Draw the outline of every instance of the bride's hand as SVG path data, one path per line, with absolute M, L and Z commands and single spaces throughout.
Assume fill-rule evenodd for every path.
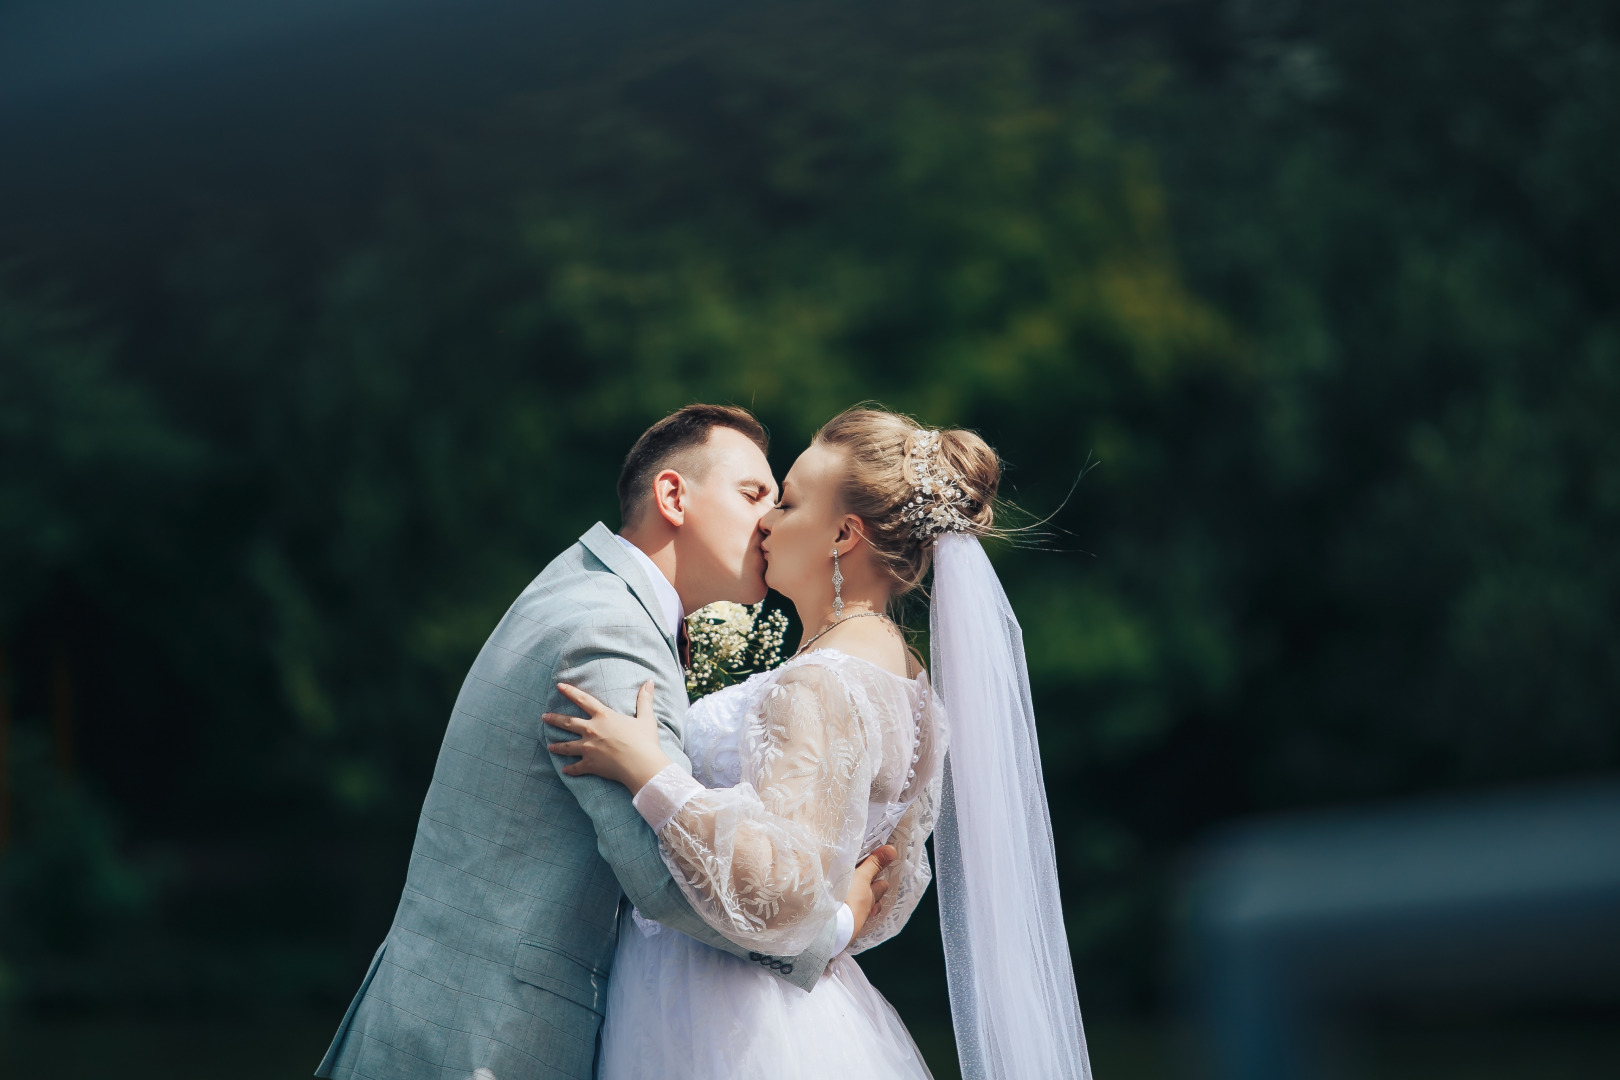
M 651 778 L 671 763 L 659 745 L 658 727 L 653 708 L 654 682 L 649 680 L 639 689 L 635 717 L 617 713 L 586 692 L 567 684 L 558 683 L 560 692 L 586 712 L 585 718 L 547 712 L 542 718 L 546 725 L 581 736 L 574 740 L 548 743 L 551 753 L 580 759 L 560 769 L 567 775 L 596 775 L 622 783 L 635 795 Z

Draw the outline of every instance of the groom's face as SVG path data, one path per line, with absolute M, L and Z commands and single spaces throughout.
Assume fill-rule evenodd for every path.
M 723 599 L 751 605 L 765 598 L 766 590 L 759 521 L 775 502 L 776 485 L 764 453 L 749 437 L 733 429 L 716 427 L 702 449 L 706 465 L 688 480 L 689 504 L 681 532 L 681 572 L 703 604 Z

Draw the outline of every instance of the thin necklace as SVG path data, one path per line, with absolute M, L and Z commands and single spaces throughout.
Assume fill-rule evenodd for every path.
M 893 620 L 883 612 L 865 612 L 848 615 L 836 620 L 800 646 L 793 655 L 795 657 L 806 651 L 819 638 L 845 622 L 862 617 L 877 617 L 884 618 L 892 624 Z

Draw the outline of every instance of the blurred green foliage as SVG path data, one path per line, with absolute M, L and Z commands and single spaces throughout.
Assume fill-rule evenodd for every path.
M 11 995 L 34 1003 L 233 993 L 280 1001 L 342 1001 L 388 921 L 445 718 L 466 667 L 507 603 L 553 555 L 599 517 L 613 524 L 618 460 L 645 424 L 691 399 L 748 404 L 773 428 L 780 468 L 836 410 L 863 399 L 983 432 L 1008 461 L 1008 495 L 1031 516 L 1052 512 L 1091 463 L 1045 541 L 995 553 L 1026 633 L 1082 1001 L 1089 1007 L 1151 1007 L 1161 993 L 1163 910 L 1178 851 L 1215 821 L 1249 812 L 1590 772 L 1620 765 L 1620 321 L 1620 211 L 1620 40 L 1613 6 L 1589 0 L 1377 0 L 1334 6 L 1229 0 L 816 3 L 724 6 L 682 25 L 626 23 L 540 77 L 480 109 L 411 126 L 412 165 L 389 171 L 341 226 L 289 194 L 170 222 L 120 277 L 96 263 L 96 247 L 20 250 L 0 290 L 0 630 L 11 664 L 10 840 L 0 865 L 0 953 Z M 926 917 L 866 965 L 915 1025 L 944 1025 L 937 943 Z

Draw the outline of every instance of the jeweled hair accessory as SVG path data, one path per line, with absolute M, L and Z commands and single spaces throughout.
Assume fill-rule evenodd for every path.
M 902 520 L 910 524 L 912 537 L 927 542 L 946 532 L 972 533 L 976 526 L 971 517 L 963 510 L 972 502 L 950 470 L 939 462 L 940 431 L 917 428 L 913 435 L 909 458 L 913 484 L 913 495 L 902 514 Z

